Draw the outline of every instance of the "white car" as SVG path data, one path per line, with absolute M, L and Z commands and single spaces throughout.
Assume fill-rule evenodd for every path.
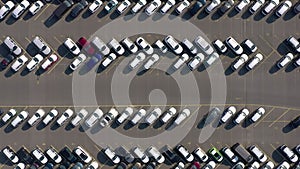
M 128 10 L 128 8 L 131 4 L 132 3 L 128 0 L 124 0 L 117 8 L 117 12 L 120 14 L 124 13 L 126 10 L 127 8 Z
M 49 124 L 58 114 L 58 111 L 55 109 L 51 109 L 50 111 L 43 120 L 44 121 L 42 121 L 45 126 Z
M 146 114 L 146 110 L 144 109 L 140 109 L 133 117 L 130 121 L 132 125 L 136 125 Z
M 159 0 L 153 0 L 145 10 L 145 13 L 149 16 L 151 16 L 159 7 L 160 5 L 161 7 L 161 1 Z
M 279 0 L 271 0 L 262 11 L 262 14 L 265 15 L 269 14 L 278 4 L 279 6 Z
M 121 162 L 120 157 L 118 155 L 117 156 L 113 150 L 110 149 L 112 148 L 107 147 L 104 151 L 105 155 L 115 164 L 117 164 Z
M 230 148 L 226 147 L 222 148 L 221 150 L 226 157 L 233 163 L 237 163 L 239 159 L 237 155 L 234 154 Z
M 276 12 L 276 14 L 275 12 L 276 16 L 280 17 L 289 10 L 292 6 L 292 2 L 288 0 L 286 0 Z
M 180 68 L 189 58 L 189 56 L 185 53 L 183 54 L 182 55 L 182 56 L 177 60 L 173 66 L 176 70 Z
M 85 62 L 85 61 L 87 58 L 85 54 L 81 53 L 82 54 L 79 54 L 75 60 L 71 63 L 69 67 L 70 67 L 70 69 L 74 71 L 84 62 Z
M 284 161 L 278 166 L 277 165 L 277 169 L 289 169 L 290 168 L 290 164 L 288 162 Z
M 242 54 L 239 58 L 238 56 L 238 60 L 237 58 L 233 63 L 231 67 L 233 70 L 237 70 L 239 68 L 245 63 L 247 62 L 249 58 L 246 54 Z
M 239 12 L 248 5 L 250 4 L 250 0 L 241 0 L 239 4 L 236 6 L 235 7 L 236 11 Z
M 105 127 L 109 125 L 118 115 L 119 113 L 115 108 L 111 108 L 108 113 L 107 113 L 101 118 L 99 124 L 101 125 L 99 126 Z
M 36 159 L 42 164 L 45 165 L 48 161 L 48 159 L 47 158 L 39 148 L 36 148 L 36 149 L 32 151 L 32 154 L 35 158 Z
M 213 44 L 221 53 L 226 53 L 227 49 L 227 48 L 223 42 L 220 40 L 218 39 L 214 41 Z
M 212 64 L 216 62 L 219 58 L 219 54 L 217 52 L 213 52 L 210 56 L 208 56 L 204 62 L 204 65 L 207 67 L 211 66 Z
M 87 127 L 91 127 L 96 124 L 97 121 L 102 117 L 104 113 L 103 112 L 100 108 L 98 108 L 86 119 L 85 123 Z
M 143 52 L 139 52 L 141 53 L 138 53 L 134 59 L 130 62 L 129 67 L 129 68 L 133 70 L 134 69 L 142 62 L 145 60 L 146 56 Z
M 0 8 L 0 20 L 4 19 L 10 11 L 14 8 L 15 4 L 11 1 L 8 1 L 4 4 L 5 5 Z
M 27 70 L 30 71 L 34 70 L 38 65 L 38 64 L 42 62 L 43 58 L 44 59 L 42 55 L 38 54 L 34 56 L 31 60 L 26 66 Z
M 286 39 L 286 40 L 290 46 L 294 49 L 299 53 L 300 53 L 300 43 L 294 36 L 290 36 L 290 37 Z
M 87 167 L 86 169 L 98 169 L 99 167 L 99 166 L 98 162 L 94 161 L 92 161 Z
M 136 156 L 138 158 L 145 164 L 149 162 L 150 160 L 148 156 L 138 147 L 134 147 L 132 150 L 132 151 Z
M 149 156 L 154 158 L 156 162 L 160 164 L 164 163 L 165 159 L 165 158 L 154 146 L 150 146 L 146 151 L 148 152 Z
M 262 163 L 266 162 L 267 161 L 267 157 L 257 146 L 253 145 L 249 147 L 250 152 Z
M 144 38 L 140 37 L 136 39 L 136 44 L 137 42 L 138 46 L 142 48 L 146 54 L 150 55 L 153 54 L 154 50 L 152 47 Z
M 82 161 L 86 164 L 90 163 L 92 160 L 92 158 L 87 151 L 82 148 L 81 146 L 77 146 L 73 151 L 76 156 Z
M 125 38 L 122 42 L 127 48 L 130 52 L 134 54 L 135 53 L 138 51 L 138 47 L 128 38 Z
M 222 123 L 226 123 L 236 112 L 236 108 L 234 106 L 230 106 L 224 113 L 220 120 L 221 120 Z
M 32 117 L 28 120 L 28 124 L 31 126 L 34 126 L 38 121 L 40 119 L 45 115 L 45 111 L 42 109 L 38 109 Z
M 234 119 L 234 123 L 236 124 L 240 124 L 249 114 L 249 110 L 245 108 L 243 108 L 238 116 Z
M 101 64 L 102 67 L 104 68 L 108 67 L 111 63 L 113 61 L 117 58 L 116 54 L 112 53 L 110 53 L 104 60 Z
M 175 119 L 174 124 L 176 125 L 180 125 L 186 118 L 190 116 L 190 110 L 188 109 L 183 109 L 181 113 L 179 113 L 178 117 Z
M 181 45 L 177 42 L 173 36 L 169 35 L 164 39 L 164 40 L 167 45 L 170 49 L 174 51 L 174 53 L 179 55 L 180 54 L 183 52 L 183 49 Z
M 214 169 L 216 167 L 216 163 L 214 161 L 210 161 L 201 169 Z
M 71 123 L 74 127 L 79 125 L 82 120 L 88 115 L 88 111 L 84 109 L 81 109 L 78 113 L 71 121 Z
M 150 125 L 154 123 L 155 121 L 156 120 L 161 116 L 162 112 L 163 111 L 159 108 L 156 108 L 146 116 L 145 121 L 146 123 Z
M 19 56 L 22 52 L 22 50 L 16 42 L 15 40 L 8 36 L 7 36 L 4 41 L 4 43 L 10 51 L 11 52 L 16 55 Z
M 219 4 L 220 6 L 221 1 L 220 3 L 220 0 L 212 0 L 212 1 L 205 9 L 205 10 L 207 13 L 211 13 Z
M 196 157 L 198 157 L 201 161 L 205 163 L 208 159 L 209 159 L 207 154 L 206 154 L 204 150 L 203 150 L 199 147 L 196 149 L 195 149 L 193 153 L 194 153 Z
M 33 41 L 33 43 L 39 50 L 41 52 L 45 55 L 49 55 L 51 52 L 51 50 L 49 46 L 41 37 L 37 36 L 33 39 L 32 43 Z
M 291 53 L 286 54 L 284 57 L 281 58 L 277 64 L 278 69 L 279 68 L 282 68 L 283 67 L 289 63 L 294 59 L 294 55 Z
M 73 55 L 79 55 L 80 51 L 79 47 L 78 46 L 71 38 L 67 38 L 65 42 L 64 41 L 64 46 L 69 50 L 70 50 Z
M 198 36 L 194 41 L 207 56 L 211 55 L 214 51 L 213 47 L 202 37 L 200 36 Z
M 56 62 L 57 62 L 58 58 L 57 55 L 53 54 L 49 56 L 46 60 L 45 62 L 44 60 L 44 62 L 41 66 L 42 69 L 45 70 L 46 70 L 52 65 Z
M 19 162 L 15 167 L 14 169 L 25 169 L 26 167 L 26 166 L 23 162 Z
M 168 12 L 171 8 L 171 7 L 175 5 L 176 1 L 174 0 L 168 0 L 160 10 L 161 14 L 164 14 Z
M 101 6 L 103 3 L 101 0 L 94 0 L 92 4 L 90 5 L 88 9 L 91 13 L 95 13 Z
M 185 165 L 183 162 L 179 162 L 179 163 L 175 165 L 174 169 L 184 169 Z
M 194 160 L 194 156 L 183 146 L 182 145 L 178 145 L 177 144 L 176 149 L 183 158 L 188 162 L 192 162 Z
M 67 109 L 58 119 L 56 122 L 58 125 L 58 126 L 62 126 L 69 118 L 71 118 L 74 113 L 73 110 L 69 109 Z
M 51 148 L 47 149 L 45 153 L 57 164 L 61 163 L 62 162 L 62 158 L 53 147 L 49 147 Z
M 23 0 L 18 6 L 17 4 L 17 7 L 13 10 L 12 15 L 15 19 L 18 19 L 25 11 L 30 5 L 30 4 L 27 0 Z
M 118 55 L 123 55 L 125 51 L 125 50 L 116 39 L 113 38 L 108 44 L 108 46 L 112 48 Z
M 252 162 L 254 163 L 248 165 L 248 169 L 257 169 L 261 166 L 260 165 L 257 161 Z
M 189 66 L 190 70 L 193 70 L 197 68 L 200 63 L 204 61 L 205 56 L 201 53 L 198 53 L 188 64 L 188 68 Z
M 265 1 L 266 0 L 257 0 L 254 4 L 249 10 L 251 14 L 253 14 L 260 8 L 264 5 Z
M 28 118 L 28 112 L 26 111 L 21 111 L 19 115 L 11 122 L 11 125 L 15 128 L 20 124 L 26 119 Z
M 176 110 L 174 107 L 170 107 L 166 113 L 162 116 L 160 120 L 162 121 L 160 122 L 166 123 L 173 117 L 174 117 L 177 111 Z
M 265 113 L 265 109 L 263 107 L 259 107 L 261 108 L 258 108 L 254 115 L 251 117 L 250 121 L 252 121 L 254 123 L 258 121 L 264 114 Z
M 248 70 L 252 70 L 255 66 L 263 60 L 263 55 L 259 53 L 255 55 L 251 61 L 250 61 L 246 67 Z
M 280 147 L 280 149 L 285 157 L 291 162 L 293 163 L 297 162 L 299 158 L 298 157 L 289 147 L 284 144 Z
M 147 4 L 147 1 L 145 0 L 139 0 L 131 10 L 132 13 L 137 13 L 141 8 Z
M 19 158 L 18 157 L 12 148 L 8 146 L 6 146 L 2 151 L 5 156 L 13 163 L 15 164 L 19 162 Z
M 233 52 L 237 55 L 241 55 L 243 53 L 243 49 L 240 45 L 234 38 L 230 36 L 230 38 L 229 36 L 226 40 L 226 43 Z
M 41 10 L 41 9 L 44 5 L 41 1 L 37 1 L 33 3 L 29 9 L 29 12 L 33 15 L 34 15 Z
M 268 161 L 265 165 L 263 165 L 261 169 L 272 169 L 276 166 L 275 165 L 272 161 Z
M 5 123 L 7 123 L 11 118 L 15 116 L 17 112 L 16 111 L 15 109 L 10 109 L 2 118 L 2 122 Z
M 181 14 L 183 11 L 185 9 L 189 7 L 190 3 L 188 0 L 183 0 L 180 4 L 175 10 L 177 13 L 177 14 Z
M 168 49 L 163 43 L 161 40 L 157 40 L 155 43 L 155 45 L 159 48 L 162 53 L 166 53 L 168 50 Z
M 300 66 L 300 58 L 299 58 L 292 64 L 295 64 L 293 65 L 297 67 Z
M 148 70 L 152 67 L 150 66 L 153 66 L 157 61 L 158 63 L 159 57 L 157 54 L 153 54 L 147 61 L 144 65 L 144 69 Z
M 108 55 L 110 53 L 110 49 L 108 47 L 100 38 L 96 36 L 97 37 L 94 37 L 92 41 L 91 41 L 94 46 L 104 55 Z
M 191 53 L 195 55 L 196 55 L 198 51 L 196 47 L 194 46 L 192 42 L 190 42 L 186 37 L 182 42 L 186 47 L 187 48 L 188 48 Z
M 28 59 L 25 55 L 21 55 L 21 56 L 17 58 L 15 62 L 12 64 L 11 69 L 15 72 L 16 72 L 21 69 L 21 67 L 25 65 L 28 60 Z
M 256 52 L 258 48 L 257 47 L 250 39 L 246 39 L 243 43 L 246 48 L 252 53 Z
M 127 107 L 122 113 L 117 120 L 118 123 L 121 124 L 129 117 L 133 114 L 133 108 L 129 107 Z

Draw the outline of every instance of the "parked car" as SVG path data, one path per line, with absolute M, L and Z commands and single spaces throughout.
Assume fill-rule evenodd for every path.
M 174 124 L 176 125 L 180 125 L 186 118 L 190 116 L 190 110 L 188 109 L 183 109 L 182 112 L 181 111 L 176 119 L 175 118 Z
M 180 68 L 184 63 L 186 63 L 189 58 L 188 54 L 184 53 L 177 59 L 177 60 L 173 66 L 174 69 L 176 70 Z
M 255 145 L 253 145 L 249 147 L 250 152 L 262 163 L 266 162 L 267 160 L 267 156 L 263 153 L 261 149 L 260 149 Z
M 77 45 L 71 38 L 67 38 L 65 42 L 64 41 L 64 46 L 74 55 L 79 55 L 80 51 L 79 47 Z
M 140 160 L 145 164 L 149 162 L 150 160 L 148 156 L 138 147 L 134 147 L 132 150 L 132 151 L 136 156 L 139 160 Z
M 244 46 L 252 53 L 256 52 L 257 51 L 257 47 L 250 39 L 246 39 L 243 43 Z
M 20 161 L 22 161 L 27 164 L 33 164 L 34 160 L 30 153 L 26 148 L 22 146 L 17 152 L 18 157 L 20 157 Z
M 203 163 L 204 161 L 204 163 L 208 161 L 209 158 L 208 157 L 204 150 L 199 147 L 198 148 L 193 151 L 195 152 L 193 152 L 195 156 L 199 158 Z
M 236 108 L 233 106 L 228 107 L 227 109 L 223 114 L 223 115 L 220 120 L 222 123 L 226 123 L 236 112 Z
M 20 4 L 18 4 L 16 8 L 13 10 L 12 15 L 15 19 L 17 19 L 27 10 L 30 5 L 30 4 L 27 0 L 23 0 Z
M 296 153 L 299 155 L 300 155 L 300 144 L 299 144 L 294 148 Z
M 224 15 L 234 4 L 234 0 L 229 0 L 225 1 L 225 3 L 219 8 L 218 12 L 220 15 Z
M 122 2 L 121 3 L 117 8 L 117 12 L 120 14 L 124 13 L 128 8 L 131 4 L 132 3 L 128 0 L 125 0 Z
M 80 37 L 77 43 L 80 49 L 82 49 L 88 53 L 86 54 L 93 55 L 95 54 L 95 50 L 93 46 L 92 46 L 90 42 L 88 42 L 88 40 L 84 37 Z
M 178 155 L 172 150 L 171 149 L 170 147 L 166 145 L 166 147 L 165 145 L 162 149 L 162 154 L 167 158 L 173 163 L 180 161 L 180 159 Z
M 153 54 L 154 50 L 150 44 L 142 37 L 138 37 L 136 40 L 136 42 L 140 48 L 142 48 L 145 53 L 149 55 Z
M 43 56 L 39 54 L 38 54 L 36 55 L 35 55 L 29 63 L 28 63 L 26 67 L 28 71 L 33 71 L 38 65 L 38 64 L 42 62 L 43 58 Z
M 75 163 L 77 160 L 77 158 L 68 147 L 64 147 L 59 153 L 61 156 L 69 162 L 71 163 Z
M 239 162 L 235 164 L 232 168 L 233 169 L 244 169 L 245 168 L 245 164 L 243 162 Z
M 4 41 L 4 43 L 11 53 L 12 53 L 17 56 L 19 56 L 22 52 L 22 50 L 16 42 L 16 41 L 9 36 L 7 36 Z
M 32 14 L 30 15 L 34 15 L 40 11 L 44 5 L 44 3 L 38 0 L 39 1 L 36 1 L 33 3 L 29 9 L 29 12 Z
M 67 109 L 58 119 L 56 122 L 58 125 L 58 126 L 62 126 L 68 119 L 72 117 L 74 113 L 73 110 L 69 109 Z
M 188 64 L 188 68 L 189 66 L 190 70 L 193 70 L 197 68 L 200 63 L 204 61 L 205 56 L 201 53 L 199 53 L 195 56 L 194 57 Z
M 162 14 L 166 14 L 171 8 L 173 6 L 177 3 L 176 2 L 175 0 L 168 0 L 163 6 L 160 10 L 161 15 Z
M 138 53 L 134 59 L 129 63 L 129 68 L 133 70 L 134 69 L 140 64 L 142 63 L 140 62 L 143 62 L 146 57 L 146 56 L 143 52 L 139 52 L 141 53 Z
M 169 35 L 164 39 L 164 40 L 167 45 L 174 53 L 179 55 L 180 54 L 183 52 L 183 49 L 181 45 L 177 42 L 173 36 Z
M 90 5 L 88 9 L 91 13 L 95 13 L 101 6 L 103 3 L 101 0 L 94 0 L 92 4 Z
M 160 121 L 164 123 L 166 123 L 173 117 L 174 117 L 177 111 L 176 110 L 174 107 L 170 107 L 166 112 L 161 118 Z
M 46 60 L 45 62 L 44 60 L 44 62 L 41 66 L 42 69 L 45 70 L 46 70 L 58 61 L 58 59 L 57 55 L 53 54 L 49 56 Z
M 190 42 L 186 37 L 185 40 L 184 38 L 182 42 L 186 48 L 193 54 L 196 55 L 198 51 L 197 52 L 197 48 L 192 44 L 194 43 Z
M 185 9 L 189 7 L 190 3 L 188 0 L 183 0 L 175 10 L 177 13 L 177 14 L 181 14 L 184 10 Z
M 133 155 L 123 146 L 120 146 L 120 147 L 116 149 L 116 152 L 118 155 L 123 157 L 127 163 L 132 163 L 135 159 Z
M 236 124 L 240 124 L 249 114 L 249 110 L 247 108 L 243 108 L 238 116 L 235 118 L 233 122 Z
M 253 14 L 257 11 L 258 11 L 258 9 L 262 7 L 265 3 L 265 0 L 257 0 L 254 4 L 253 6 L 252 4 L 252 6 L 249 10 L 250 13 Z
M 158 8 L 160 5 L 161 7 L 161 1 L 159 0 L 153 0 L 148 6 L 145 10 L 145 13 L 149 16 L 153 14 Z
M 20 55 L 22 56 L 19 56 L 13 64 L 12 63 L 11 69 L 15 72 L 17 72 L 19 70 L 27 63 L 28 59 L 25 55 Z
M 195 161 L 195 163 L 194 161 L 190 167 L 190 169 L 200 169 L 201 166 L 199 162 L 197 161 Z
M 73 127 L 78 126 L 83 119 L 86 119 L 84 118 L 88 115 L 88 111 L 85 109 L 81 109 L 78 113 L 71 121 L 71 123 Z
M 252 155 L 246 150 L 244 146 L 238 143 L 237 143 L 233 146 L 232 150 L 237 153 L 238 156 L 242 158 L 241 159 L 247 163 L 249 163 L 253 162 L 253 158 L 254 159 Z
M 272 169 L 276 166 L 275 165 L 272 161 L 267 161 L 269 162 L 265 163 L 265 165 L 263 165 L 261 169 Z
M 185 160 L 190 163 L 191 162 L 194 160 L 194 157 L 184 146 L 179 144 L 179 145 L 176 146 L 176 149 L 178 152 L 183 158 Z
M 109 159 L 115 164 L 119 164 L 121 161 L 119 156 L 117 155 L 116 154 L 110 147 L 106 147 L 108 148 L 104 149 L 104 152 L 105 154 L 108 158 Z
M 206 124 L 210 124 L 215 121 L 217 120 L 217 122 L 219 122 L 219 118 L 221 115 L 221 110 L 219 108 L 215 107 L 211 109 L 206 118 L 205 122 Z
M 39 161 L 42 165 L 45 165 L 48 161 L 47 157 L 46 157 L 42 151 L 38 148 L 34 149 L 31 153 L 35 159 Z
M 300 13 L 300 2 L 299 2 L 294 6 L 294 10 L 293 10 L 296 14 L 299 13 Z
M 158 62 L 159 58 L 160 57 L 156 54 L 153 54 L 147 61 L 144 65 L 144 69 L 147 70 L 149 70 L 151 67 L 152 66 L 157 62 Z
M 220 163 L 221 162 L 223 161 L 223 156 L 222 155 L 216 147 L 211 147 L 213 148 L 209 149 L 208 153 L 210 154 L 215 161 Z
M 116 39 L 113 38 L 108 44 L 108 46 L 112 48 L 118 55 L 123 55 L 125 51 L 125 50 Z
M 110 13 L 115 7 L 116 9 L 116 7 L 118 3 L 118 1 L 116 0 L 112 0 L 108 1 L 108 2 L 104 8 L 105 9 L 107 13 Z
M 298 116 L 298 117 L 291 121 L 291 124 L 293 128 L 297 128 L 300 124 L 300 116 Z
M 56 109 L 51 109 L 44 119 L 42 120 L 44 121 L 42 121 L 45 126 L 49 124 L 56 116 L 57 118 L 58 112 Z
M 248 61 L 249 58 L 248 55 L 244 54 L 242 54 L 239 58 L 234 61 L 231 67 L 233 70 L 237 70 L 238 69 L 244 64 Z
M 246 67 L 248 70 L 252 70 L 255 66 L 263 60 L 263 55 L 259 53 L 255 55 L 252 59 L 247 65 Z
M 260 164 L 256 161 L 254 161 L 254 162 L 248 165 L 248 169 L 256 169 L 260 168 Z
M 107 126 L 117 117 L 119 113 L 115 108 L 111 108 L 108 113 L 107 113 L 101 118 L 100 122 L 99 122 L 102 127 L 106 127 Z
M 11 122 L 12 127 L 14 127 L 15 128 L 28 118 L 28 112 L 26 111 L 21 111 L 19 115 Z
M 191 15 L 195 15 L 204 5 L 205 7 L 206 1 L 207 0 L 199 0 L 195 2 L 193 6 L 189 11 Z
M 280 163 L 281 164 L 277 166 L 277 169 L 289 169 L 290 168 L 290 164 L 288 162 L 284 161 Z
M 26 165 L 24 163 L 20 162 L 15 166 L 15 168 L 13 169 L 25 169 L 26 167 Z
M 28 123 L 30 126 L 34 126 L 38 121 L 39 120 L 45 115 L 45 111 L 42 109 L 38 109 L 35 113 L 28 121 Z
M 240 45 L 234 38 L 230 36 L 231 37 L 229 37 L 226 39 L 226 43 L 231 50 L 237 55 L 241 55 L 243 53 L 243 49 Z
M 235 163 L 237 163 L 239 160 L 238 156 L 233 153 L 231 149 L 225 146 L 225 147 L 222 148 L 221 151 L 230 161 L 230 162 Z
M 19 158 L 16 154 L 14 150 L 9 146 L 6 146 L 2 151 L 2 152 L 6 157 L 6 158 L 10 160 L 10 162 L 14 163 L 12 164 L 17 164 L 19 162 Z
M 149 156 L 149 157 L 153 157 L 154 160 L 159 164 L 160 164 L 164 163 L 165 159 L 165 158 L 154 146 L 150 146 L 146 151 L 148 152 Z
M 299 53 L 300 53 L 300 43 L 294 36 L 290 36 L 290 37 L 286 39 L 287 43 L 294 49 Z
M 214 161 L 210 161 L 201 169 L 214 169 L 216 167 L 216 163 Z
M 135 53 L 138 51 L 138 47 L 133 43 L 135 42 L 132 42 L 129 38 L 124 38 L 126 39 L 123 39 L 122 43 L 123 43 L 125 47 L 126 45 L 126 47 L 130 52 L 134 54 Z
M 283 67 L 289 63 L 294 59 L 294 55 L 291 53 L 289 53 L 287 54 L 280 59 L 277 63 L 277 66 L 279 69 Z
M 10 119 L 14 117 L 16 114 L 17 113 L 15 109 L 9 109 L 9 111 L 2 117 L 2 121 L 3 123 L 7 123 Z
M 74 2 L 71 0 L 65 0 L 53 11 L 53 15 L 58 18 L 60 18 L 73 6 Z
M 79 54 L 75 60 L 73 60 L 69 67 L 71 70 L 75 71 L 81 64 L 85 62 L 87 58 L 85 54 L 81 53 L 82 54 Z
M 200 48 L 207 56 L 211 55 L 214 51 L 213 47 L 202 37 L 201 36 L 197 36 L 195 40 L 195 42 Z M 212 4 L 214 2 L 213 0 Z
M 243 10 L 243 8 L 244 8 L 248 5 L 250 4 L 250 0 L 241 0 L 239 4 L 236 6 L 235 7 L 236 11 L 239 12 Z
M 99 166 L 98 162 L 94 161 L 92 161 L 87 167 L 86 169 L 98 169 L 99 167 Z
M 134 6 L 131 10 L 131 12 L 135 14 L 136 13 L 143 7 L 147 4 L 147 1 L 145 0 L 139 0 Z
M 133 108 L 129 107 L 127 107 L 121 114 L 118 118 L 117 121 L 120 125 L 121 124 L 133 114 Z
M 155 121 L 156 120 L 161 116 L 162 112 L 163 111 L 159 108 L 156 108 L 148 114 L 145 118 L 145 122 L 150 125 L 154 123 Z
M 220 6 L 221 1 L 219 0 L 212 0 L 210 4 L 205 8 L 205 10 L 208 14 L 212 12 L 219 4 Z
M 46 56 L 50 54 L 51 52 L 51 50 L 49 46 L 41 37 L 37 36 L 32 40 L 34 41 L 32 41 L 35 46 L 36 46 L 39 51 L 40 52 L 41 52 Z
M 103 55 L 108 55 L 110 53 L 110 49 L 108 47 L 100 38 L 96 36 L 96 38 L 95 36 L 91 42 Z
M 92 160 L 92 158 L 87 151 L 80 146 L 76 146 L 78 147 L 74 148 L 73 152 L 78 158 L 79 159 L 84 163 L 87 164 L 91 162 Z
M 103 61 L 101 64 L 102 69 L 103 68 L 107 68 L 117 57 L 116 54 L 112 53 L 110 53 Z
M 278 9 L 275 14 L 276 14 L 277 17 L 280 17 L 289 10 L 292 6 L 292 2 L 288 0 L 284 1 L 284 2 Z
M 163 43 L 161 40 L 157 40 L 155 43 L 155 45 L 159 48 L 162 53 L 166 53 L 168 50 L 168 49 Z
M 180 163 L 176 164 L 174 169 L 184 169 L 185 166 L 183 162 L 178 162 Z
M 284 144 L 280 147 L 280 149 L 285 157 L 291 162 L 293 163 L 297 162 L 299 158 L 298 157 L 289 147 Z
M 8 54 L 1 62 L 1 66 L 0 64 L 1 70 L 2 70 L 6 68 L 10 63 L 12 63 L 15 58 L 12 54 Z
M 96 124 L 96 123 L 103 115 L 103 111 L 99 108 L 98 108 L 86 119 L 85 123 L 87 127 L 91 127 Z
M 15 4 L 11 1 L 7 1 L 0 9 L 0 20 L 4 19 L 7 15 L 15 6 Z
M 72 167 L 71 169 L 83 169 L 84 165 L 80 162 L 76 162 Z
M 140 109 L 133 117 L 130 121 L 132 125 L 136 125 L 146 114 L 146 110 L 144 109 Z
M 279 5 L 279 0 L 271 0 L 265 7 L 262 11 L 263 16 L 264 15 L 268 15 L 267 14 L 271 13 L 272 10 L 278 5 Z
M 263 107 L 259 107 L 261 108 L 258 108 L 253 116 L 251 117 L 250 121 L 254 123 L 258 121 L 264 114 L 265 113 L 265 109 Z
M 217 49 L 219 51 L 222 53 L 226 53 L 227 52 L 227 48 L 223 42 L 218 39 L 214 41 L 213 44 Z
M 45 153 L 46 153 L 46 154 L 51 160 L 57 164 L 61 163 L 62 162 L 62 158 L 58 153 L 53 147 L 51 147 L 47 149 Z

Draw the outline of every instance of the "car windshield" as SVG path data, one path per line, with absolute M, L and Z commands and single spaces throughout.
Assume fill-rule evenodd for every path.
M 96 6 L 97 5 L 99 5 L 101 4 L 97 1 L 95 1 Z
M 84 60 L 80 57 L 78 57 L 78 60 L 81 62 Z
M 84 115 L 80 113 L 80 114 L 77 115 L 81 118 L 84 118 Z
M 23 63 L 23 61 L 20 57 L 17 61 L 21 63 Z
M 186 2 L 183 2 L 183 5 L 188 6 Z
M 159 5 L 155 2 L 153 2 L 154 7 L 155 6 L 157 6 Z
M 133 50 L 135 46 L 133 45 L 131 45 L 130 48 L 130 50 Z
M 22 4 L 19 5 L 23 8 L 24 8 L 26 7 Z
M 121 50 L 121 46 L 119 46 L 116 48 L 118 52 L 119 51 Z
M 40 61 L 36 58 L 36 57 L 32 59 L 36 62 Z
M 83 160 L 86 160 L 88 158 L 85 154 L 81 153 L 80 156 Z
M 64 113 L 64 116 L 68 118 L 69 117 L 68 113 Z
M 124 1 L 124 5 L 127 6 L 129 5 Z
M 38 2 L 36 2 L 35 5 L 36 7 L 40 7 L 40 6 Z
M 105 119 L 106 121 L 110 121 L 110 117 L 108 116 L 106 116 Z
M 145 48 L 145 50 L 149 50 L 150 48 L 150 46 L 148 44 Z
M 54 115 L 51 111 L 49 114 L 50 117 L 54 117 Z
M 37 113 L 34 115 L 38 118 L 42 117 Z
M 24 116 L 21 114 L 19 115 L 20 119 L 24 119 Z

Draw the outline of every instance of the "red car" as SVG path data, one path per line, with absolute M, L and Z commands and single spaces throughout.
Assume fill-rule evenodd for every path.
M 200 163 L 196 161 L 197 162 L 195 162 L 191 165 L 190 169 L 200 169 Z
M 78 41 L 78 44 L 80 48 L 85 50 L 89 55 L 93 55 L 95 52 L 95 50 L 87 40 L 85 37 L 81 37 Z

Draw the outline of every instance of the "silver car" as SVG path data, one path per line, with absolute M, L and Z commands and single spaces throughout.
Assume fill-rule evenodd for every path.
M 10 51 L 11 52 L 16 55 L 18 56 L 19 55 L 22 53 L 22 50 L 16 42 L 15 40 L 8 36 L 7 36 L 4 41 L 4 43 Z
M 214 52 L 214 49 L 213 48 L 203 37 L 199 36 L 197 38 L 196 36 L 195 42 L 205 54 L 209 56 L 210 55 Z

